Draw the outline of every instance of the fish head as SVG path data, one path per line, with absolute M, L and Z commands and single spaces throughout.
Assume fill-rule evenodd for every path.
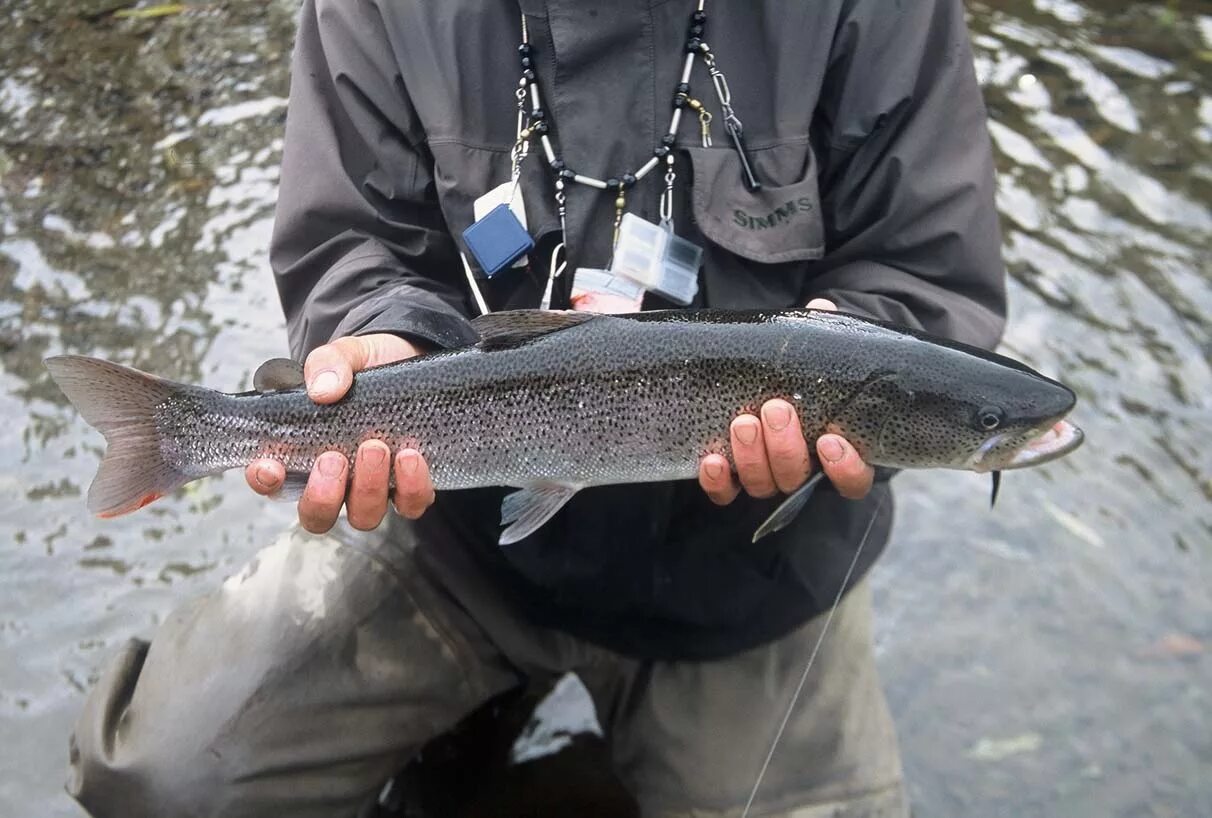
M 898 369 L 884 391 L 894 388 L 899 396 L 880 427 L 872 462 L 903 467 L 949 468 L 985 472 L 1022 468 L 1054 460 L 1076 449 L 1083 441 L 1082 431 L 1065 419 L 1077 400 L 1070 388 L 1004 356 L 959 346 L 923 350 L 923 359 Z

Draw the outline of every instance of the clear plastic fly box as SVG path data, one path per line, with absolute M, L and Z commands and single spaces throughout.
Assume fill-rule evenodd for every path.
M 693 243 L 677 236 L 669 228 L 649 222 L 629 213 L 623 216 L 619 229 L 619 236 L 610 270 L 612 274 L 624 276 L 640 284 L 645 288 L 679 304 L 688 305 L 693 301 L 698 289 L 698 271 L 701 263 L 702 249 Z

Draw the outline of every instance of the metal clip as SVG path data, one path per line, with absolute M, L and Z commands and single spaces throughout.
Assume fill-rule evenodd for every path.
M 759 191 L 762 186 L 756 175 L 747 155 L 747 151 L 743 137 L 743 126 L 731 105 L 731 93 L 726 77 L 718 67 L 714 56 L 704 44 L 704 62 L 709 71 L 716 94 L 720 102 L 725 129 L 729 134 L 741 163 L 744 183 L 750 191 Z
M 562 240 L 553 250 L 550 259 L 548 276 L 544 292 L 541 299 L 540 310 L 550 310 L 555 280 L 563 274 L 567 266 L 567 260 L 563 257 L 565 246 Z
M 729 106 L 731 101 L 731 95 L 726 76 L 717 68 L 713 54 L 706 59 L 712 81 L 718 97 L 722 105 Z
M 676 180 L 676 173 L 674 169 L 673 153 L 666 156 L 667 170 L 664 178 L 665 186 L 660 197 L 659 205 L 660 225 L 672 231 L 673 225 L 674 184 Z
M 686 97 L 686 105 L 694 112 L 698 115 L 699 120 L 702 146 L 706 148 L 712 146 L 712 142 L 710 132 L 710 124 L 712 120 L 712 115 L 706 108 L 701 101 L 690 97 Z

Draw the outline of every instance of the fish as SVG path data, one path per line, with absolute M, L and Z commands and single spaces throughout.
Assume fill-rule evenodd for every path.
M 693 479 L 708 452 L 730 456 L 730 421 L 778 397 L 794 406 L 809 444 L 827 432 L 845 436 L 868 464 L 893 469 L 943 468 L 995 473 L 1047 463 L 1078 448 L 1084 434 L 1065 418 L 1077 401 L 1073 390 L 1010 358 L 914 330 L 839 312 L 814 310 L 752 311 L 693 309 L 610 315 L 571 311 L 520 310 L 486 314 L 472 321 L 479 342 L 360 371 L 342 401 L 319 406 L 307 396 L 298 364 L 279 358 L 258 371 L 254 392 L 226 393 L 172 381 L 99 359 L 65 354 L 45 359 L 49 373 L 86 422 L 104 434 L 108 446 L 88 493 L 88 510 L 104 518 L 132 512 L 188 483 L 268 457 L 286 465 L 288 492 L 298 495 L 318 454 L 335 449 L 351 459 L 362 441 L 379 438 L 395 450 L 410 446 L 424 454 L 437 491 L 497 486 L 515 488 L 501 503 L 502 546 L 519 541 L 542 526 L 577 492 L 589 486 Z M 802 508 L 820 480 L 820 471 L 800 489 L 787 497 L 755 533 L 755 540 L 786 526 Z

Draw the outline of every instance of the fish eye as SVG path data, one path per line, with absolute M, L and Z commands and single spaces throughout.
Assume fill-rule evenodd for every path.
M 977 422 L 981 429 L 988 431 L 996 430 L 1001 424 L 1004 416 L 1002 410 L 996 407 L 984 407 L 978 411 L 976 418 Z

